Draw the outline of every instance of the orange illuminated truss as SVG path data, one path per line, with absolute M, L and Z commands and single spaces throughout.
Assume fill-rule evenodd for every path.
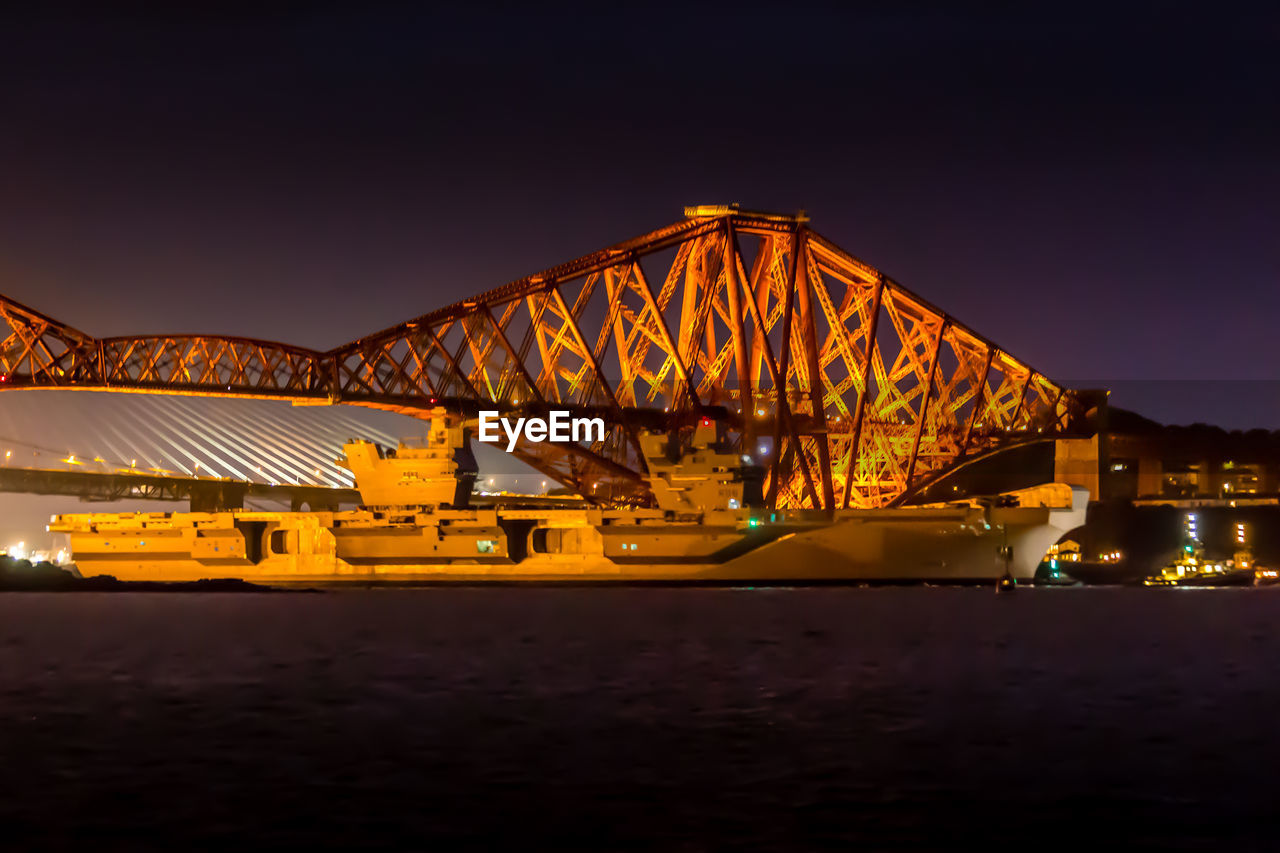
M 211 336 L 93 338 L 0 296 L 0 316 L 8 329 L 0 357 L 0 388 L 58 387 L 329 401 L 376 407 L 424 417 L 438 406 L 465 417 L 485 408 L 528 417 L 559 408 L 580 416 L 601 416 L 609 426 L 604 441 L 580 445 L 522 443 L 514 454 L 550 477 L 600 502 L 648 502 L 638 438 L 641 428 L 688 433 L 699 418 L 716 420 L 723 438 L 765 467 L 767 502 L 778 507 L 877 507 L 903 500 L 963 461 L 1031 438 L 1065 433 L 1083 412 L 1075 393 L 1058 385 L 809 229 L 803 218 L 741 212 L 734 208 L 697 208 L 674 224 L 324 352 L 256 340 Z

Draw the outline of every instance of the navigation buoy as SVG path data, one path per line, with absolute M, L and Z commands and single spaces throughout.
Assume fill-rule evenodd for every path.
M 1016 580 L 1013 575 L 1011 569 L 1011 564 L 1013 556 L 1013 549 L 1007 543 L 998 548 L 998 557 L 1003 560 L 1005 571 L 998 581 L 996 588 L 997 594 L 1004 593 L 1010 593 L 1016 590 Z

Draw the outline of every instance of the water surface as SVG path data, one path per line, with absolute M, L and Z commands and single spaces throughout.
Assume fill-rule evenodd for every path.
M 27 845 L 128 848 L 173 838 L 337 847 L 533 849 L 538 842 L 583 849 L 925 849 L 979 844 L 1044 850 L 1090 843 L 1189 849 L 1274 849 L 1280 766 L 1280 590 L 1039 589 L 998 597 L 986 588 L 637 589 L 504 587 L 345 591 L 316 595 L 0 594 L 0 832 Z

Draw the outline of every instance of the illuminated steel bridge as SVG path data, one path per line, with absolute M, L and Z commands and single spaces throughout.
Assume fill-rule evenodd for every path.
M 576 444 L 522 442 L 513 454 L 549 477 L 599 502 L 648 502 L 638 431 L 656 428 L 686 434 L 699 419 L 714 419 L 723 438 L 764 467 L 769 506 L 824 508 L 877 507 L 904 501 L 964 462 L 1011 446 L 1085 430 L 1083 395 L 1059 385 L 810 229 L 805 218 L 739 211 L 736 206 L 688 208 L 684 220 L 323 352 L 263 340 L 197 335 L 95 338 L 1 296 L 0 388 L 60 388 L 266 398 L 362 405 L 423 417 L 440 407 L 461 418 L 492 409 L 510 416 L 545 416 L 551 409 L 605 419 L 605 440 Z

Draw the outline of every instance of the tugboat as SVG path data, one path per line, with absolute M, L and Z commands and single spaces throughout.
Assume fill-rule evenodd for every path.
M 1252 567 L 1253 573 L 1253 586 L 1267 586 L 1280 584 L 1280 571 L 1273 567 L 1261 566 L 1257 564 L 1253 553 L 1246 541 L 1246 526 L 1239 522 L 1236 526 L 1236 534 L 1238 549 L 1234 556 L 1236 565 Z
M 1056 544 L 1049 549 L 1036 574 L 1036 584 L 1045 583 L 1051 585 L 1126 585 L 1139 582 L 1144 578 L 1141 569 L 1131 565 L 1122 551 L 1117 549 L 1098 554 L 1095 559 L 1085 559 L 1081 545 L 1069 539 Z
M 1081 562 L 1080 545 L 1072 540 L 1065 540 L 1051 546 L 1038 567 L 1033 581 L 1036 586 L 1073 586 L 1080 585 L 1080 580 L 1072 576 L 1069 566 L 1077 565 Z
M 1144 579 L 1143 584 L 1147 586 L 1245 586 L 1255 584 L 1255 572 L 1252 553 L 1245 545 L 1244 524 L 1237 524 L 1237 543 L 1240 547 L 1230 561 L 1212 561 L 1205 558 L 1202 542 L 1198 539 L 1196 515 L 1190 512 L 1185 519 L 1185 539 L 1182 552 L 1177 559 L 1162 568 L 1160 572 Z
M 1254 578 L 1254 586 L 1267 586 L 1280 584 L 1280 570 L 1273 568 L 1255 567 Z

